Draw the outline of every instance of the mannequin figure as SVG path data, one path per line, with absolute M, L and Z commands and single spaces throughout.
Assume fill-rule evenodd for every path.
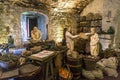
M 37 40 L 37 41 L 41 40 L 42 36 L 42 32 L 35 26 L 31 32 L 31 36 L 32 40 Z
M 95 28 L 91 28 L 90 30 L 91 32 L 90 33 L 86 33 L 86 35 L 90 36 L 90 51 L 92 56 L 97 57 L 99 54 L 99 39 L 98 35 L 95 30 Z
M 65 28 L 65 32 L 66 44 L 70 51 L 71 53 L 74 49 L 74 39 L 80 36 L 78 35 L 72 35 L 70 32 L 70 28 L 66 29 L 68 28 Z

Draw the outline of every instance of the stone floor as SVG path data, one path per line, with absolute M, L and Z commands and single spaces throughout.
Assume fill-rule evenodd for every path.
M 41 74 L 37 74 L 36 76 L 29 78 L 31 77 L 19 78 L 13 79 L 16 80 L 44 80 L 42 74 L 40 73 Z M 100 80 L 120 80 L 120 65 L 118 68 L 118 72 L 119 74 L 117 78 L 105 76 L 103 77 L 105 78 Z M 89 80 L 82 77 L 78 80 Z M 58 77 L 57 79 L 53 79 L 56 80 L 60 80 Z M 94 79 L 97 80 L 99 79 Z

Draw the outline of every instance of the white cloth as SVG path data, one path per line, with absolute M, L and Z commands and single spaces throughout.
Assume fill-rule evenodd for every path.
M 102 70 L 98 69 L 91 71 L 91 75 L 92 73 L 95 77 L 95 78 L 99 79 L 103 79 L 103 77 L 104 79 Z
M 118 65 L 118 61 L 116 57 L 109 57 L 107 63 L 109 63 L 105 66 L 113 69 L 117 69 Z
M 118 75 L 118 73 L 116 69 L 108 68 L 107 67 L 103 70 L 105 70 L 105 72 L 108 76 L 117 77 Z
M 91 71 L 88 71 L 84 69 L 83 68 L 82 73 L 83 77 L 87 78 L 89 80 L 94 80 L 95 78 L 95 77 L 92 73 Z

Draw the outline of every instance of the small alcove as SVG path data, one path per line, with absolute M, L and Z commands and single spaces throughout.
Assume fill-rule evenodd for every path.
M 48 18 L 45 14 L 36 12 L 23 12 L 21 15 L 21 26 L 22 40 L 23 42 L 26 41 L 31 38 L 31 34 L 30 33 L 34 26 L 38 27 L 38 28 L 42 33 L 42 40 L 46 40 L 47 38 L 47 30 Z

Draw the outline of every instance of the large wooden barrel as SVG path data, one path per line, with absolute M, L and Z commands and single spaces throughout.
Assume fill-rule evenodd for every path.
M 82 66 L 82 57 L 77 58 L 79 59 L 74 59 L 70 56 L 67 56 L 67 63 L 69 67 L 71 72 L 72 72 L 73 76 L 73 80 L 79 80 L 81 76 Z
M 96 66 L 96 62 L 99 60 L 99 56 L 98 58 L 90 57 L 84 57 L 83 60 L 83 66 L 85 69 L 86 70 L 95 70 Z

